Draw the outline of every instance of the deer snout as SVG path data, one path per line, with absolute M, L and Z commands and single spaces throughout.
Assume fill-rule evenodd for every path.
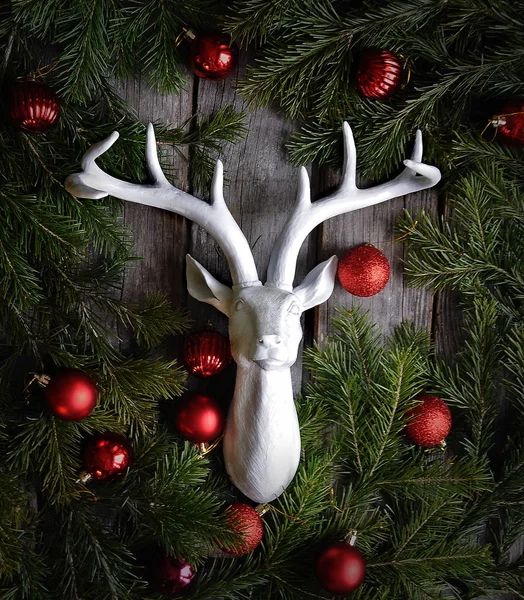
M 260 336 L 257 342 L 259 346 L 266 348 L 270 348 L 277 347 L 282 342 L 282 338 L 277 335 L 264 335 Z

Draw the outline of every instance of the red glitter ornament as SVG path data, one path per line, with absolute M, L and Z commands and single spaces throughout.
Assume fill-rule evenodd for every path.
M 155 587 L 163 594 L 172 595 L 178 592 L 190 584 L 193 579 L 195 574 L 190 564 L 184 559 L 179 560 L 172 556 L 166 554 L 162 557 L 154 570 L 153 577 Z
M 451 414 L 449 409 L 445 402 L 436 396 L 428 394 L 422 394 L 417 398 L 423 401 L 422 403 L 406 412 L 405 418 L 408 422 L 405 428 L 405 433 L 411 442 L 422 447 L 432 447 L 441 443 L 449 433 L 452 423 Z
M 93 479 L 100 480 L 108 480 L 116 478 L 123 475 L 130 463 L 132 453 L 130 445 L 127 439 L 118 433 L 106 432 L 94 436 L 88 440 L 84 449 L 83 456 L 83 462 L 85 470 Z
M 230 344 L 228 338 L 216 331 L 204 331 L 188 335 L 184 344 L 184 361 L 190 373 L 202 377 L 208 377 L 220 374 L 227 367 L 231 360 L 231 353 Z
M 199 394 L 193 394 L 186 397 L 179 402 L 175 410 L 174 419 L 174 423 L 183 438 L 196 443 L 204 443 L 209 442 L 218 437 L 224 428 L 225 420 L 225 413 L 220 403 L 210 396 Z
M 390 276 L 390 266 L 387 257 L 379 250 L 369 243 L 351 248 L 340 261 L 338 267 L 338 277 L 341 284 L 344 289 L 355 296 L 364 297 L 368 297 L 373 296 L 380 292 L 386 285 Z
M 348 594 L 360 586 L 364 579 L 366 570 L 365 559 L 357 548 L 345 542 L 331 543 L 327 548 L 326 547 L 318 557 L 315 564 L 315 571 L 317 579 L 322 587 L 327 591 L 333 594 Z
M 20 81 L 15 84 L 9 100 L 9 113 L 12 120 L 16 125 L 22 129 L 31 133 L 43 133 L 56 124 L 60 113 L 60 106 L 58 97 L 52 89 L 44 83 L 40 81 Z
M 244 503 L 235 503 L 228 506 L 225 513 L 232 531 L 241 535 L 242 539 L 238 541 L 232 546 L 220 546 L 222 550 L 233 556 L 243 556 L 252 552 L 261 542 L 264 532 L 264 526 L 262 518 L 254 508 Z
M 226 34 L 216 33 L 205 34 L 198 36 L 189 30 L 185 35 L 190 42 L 190 64 L 191 68 L 196 75 L 202 78 L 212 80 L 222 80 L 230 76 L 236 67 L 238 59 L 238 48 L 235 43 L 231 44 L 230 36 Z
M 501 110 L 501 112 L 492 119 L 491 123 L 496 129 L 496 139 L 508 145 L 520 146 L 524 146 L 524 99 L 520 98 L 516 98 L 507 102 Z
M 370 99 L 383 100 L 390 98 L 402 86 L 405 69 L 403 61 L 396 55 L 388 50 L 380 49 L 376 49 L 367 51 L 361 56 L 357 67 L 356 78 L 356 88 L 362 96 Z
M 49 410 L 57 417 L 63 420 L 70 421 L 75 421 L 83 419 L 91 413 L 97 403 L 98 393 L 94 380 L 86 373 L 78 369 L 61 369 L 50 379 L 50 383 L 45 387 L 44 396 Z

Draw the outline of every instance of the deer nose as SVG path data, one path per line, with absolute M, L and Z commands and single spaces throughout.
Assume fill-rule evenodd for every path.
M 268 348 L 274 347 L 280 344 L 282 340 L 280 336 L 276 335 L 262 335 L 258 340 L 258 344 L 263 347 Z

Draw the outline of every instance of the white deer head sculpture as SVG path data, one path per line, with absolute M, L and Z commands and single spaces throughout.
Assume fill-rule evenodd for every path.
M 439 169 L 422 163 L 422 135 L 418 130 L 412 160 L 404 160 L 405 170 L 393 180 L 368 189 L 356 188 L 356 151 L 350 126 L 344 122 L 344 144 L 345 154 L 342 184 L 334 193 L 312 204 L 310 198 L 309 180 L 306 168 L 301 169 L 297 202 L 276 243 L 270 259 L 266 284 L 260 282 L 249 244 L 224 202 L 222 162 L 217 161 L 209 204 L 178 189 L 167 181 L 159 164 L 153 127 L 148 126 L 146 156 L 154 184 L 141 185 L 124 182 L 104 173 L 94 161 L 118 139 L 117 131 L 88 150 L 82 161 L 83 171 L 66 178 L 66 189 L 77 197 L 99 199 L 109 194 L 121 199 L 169 210 L 193 220 L 213 236 L 223 250 L 229 264 L 233 282 L 231 289 L 218 281 L 191 256 L 187 255 L 187 277 L 189 293 L 197 299 L 212 305 L 229 317 L 229 330 L 233 356 L 238 365 L 237 378 L 224 436 L 224 454 L 227 470 L 234 484 L 254 502 L 268 502 L 278 497 L 293 479 L 300 459 L 300 431 L 293 400 L 290 369 L 296 360 L 302 333 L 300 318 L 302 312 L 326 301 L 333 292 L 338 258 L 333 257 L 314 268 L 298 287 L 293 287 L 297 258 L 303 241 L 316 226 L 329 218 L 434 186 L 440 181 Z

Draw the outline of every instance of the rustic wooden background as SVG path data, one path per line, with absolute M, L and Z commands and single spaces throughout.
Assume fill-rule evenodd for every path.
M 244 75 L 249 57 L 244 53 L 234 77 L 222 82 L 202 80 L 187 72 L 185 90 L 178 96 L 160 96 L 149 89 L 145 81 L 137 80 L 117 83 L 119 92 L 136 110 L 142 122 L 159 121 L 178 127 L 194 114 L 211 116 L 221 107 L 230 105 L 247 112 L 248 135 L 237 144 L 228 145 L 220 157 L 224 163 L 226 182 L 225 195 L 229 208 L 252 246 L 260 277 L 264 280 L 271 248 L 295 201 L 299 171 L 291 164 L 284 145 L 290 134 L 298 126 L 271 109 L 252 110 L 235 88 L 235 81 Z M 404 319 L 432 330 L 435 341 L 442 350 L 449 352 L 455 333 L 453 309 L 448 302 L 436 299 L 429 292 L 408 287 L 401 267 L 406 245 L 395 242 L 397 218 L 406 208 L 415 214 L 420 208 L 435 213 L 438 209 L 437 193 L 431 190 L 400 198 L 330 220 L 314 230 L 302 247 L 295 282 L 299 282 L 310 269 L 333 254 L 341 258 L 348 249 L 360 243 L 370 242 L 384 251 L 391 263 L 391 279 L 384 291 L 372 298 L 361 299 L 351 296 L 337 282 L 333 296 L 328 302 L 304 315 L 304 343 L 308 344 L 313 338 L 322 341 L 330 332 L 330 321 L 337 308 L 350 306 L 356 301 L 370 310 L 373 319 L 387 335 Z M 161 291 L 166 293 L 175 306 L 186 306 L 194 320 L 195 331 L 209 324 L 223 332 L 227 333 L 227 319 L 213 308 L 188 297 L 185 281 L 185 255 L 188 251 L 222 282 L 230 282 L 228 267 L 213 239 L 198 226 L 171 213 L 126 202 L 122 219 L 134 236 L 135 253 L 144 258 L 125 274 L 122 296 L 127 301 L 140 301 L 146 294 Z M 338 183 L 340 175 L 327 169 L 309 167 L 314 200 Z M 174 182 L 178 187 L 208 199 L 209 190 L 191 190 L 188 183 L 191 162 L 175 154 L 172 160 L 177 176 Z M 300 359 L 293 369 L 294 390 L 299 392 L 303 379 L 302 364 Z M 171 349 L 174 356 L 180 356 L 180 340 L 174 340 Z

